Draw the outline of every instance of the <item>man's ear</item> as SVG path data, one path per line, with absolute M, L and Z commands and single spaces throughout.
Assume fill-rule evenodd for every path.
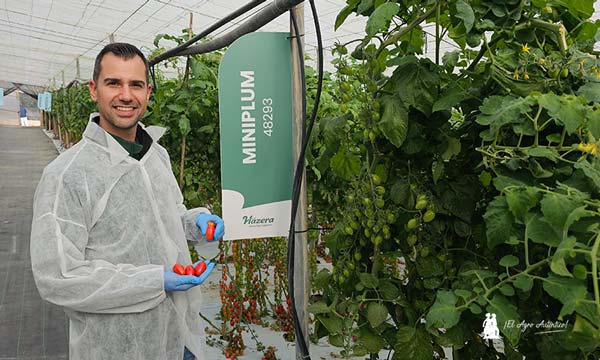
M 96 90 L 97 90 L 95 82 L 92 80 L 91 79 L 88 83 L 88 87 L 90 95 L 90 96 L 95 103 L 97 101 L 97 97 Z

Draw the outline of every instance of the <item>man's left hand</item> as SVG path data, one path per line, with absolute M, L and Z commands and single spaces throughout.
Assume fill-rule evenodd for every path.
M 200 229 L 203 236 L 206 236 L 207 227 L 209 222 L 214 222 L 215 226 L 214 237 L 211 241 L 219 240 L 223 237 L 224 233 L 224 222 L 219 216 L 211 214 L 202 213 L 197 216 L 195 220 L 197 225 Z

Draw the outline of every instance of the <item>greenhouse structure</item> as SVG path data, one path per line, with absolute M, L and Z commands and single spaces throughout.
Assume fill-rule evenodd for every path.
M 313 359 L 476 360 L 483 359 L 600 360 L 600 2 L 592 0 L 129 0 L 5 0 L 0 6 L 0 359 L 95 360 Z

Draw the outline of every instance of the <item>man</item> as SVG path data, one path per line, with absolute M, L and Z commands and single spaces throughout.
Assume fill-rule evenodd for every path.
M 20 105 L 19 113 L 20 121 L 20 125 L 23 126 L 28 126 L 27 111 L 25 107 L 26 106 Z
M 148 64 L 143 54 L 131 44 L 113 43 L 105 47 L 96 58 L 93 79 L 89 83 L 90 96 L 98 103 L 99 114 L 92 114 L 81 141 L 58 157 L 46 167 L 35 194 L 31 241 L 31 254 L 33 274 L 41 297 L 64 308 L 69 318 L 70 359 L 128 359 L 158 359 L 162 360 L 202 358 L 204 335 L 199 316 L 201 296 L 200 284 L 207 278 L 215 265 L 207 261 L 207 269 L 201 277 L 176 275 L 171 269 L 175 263 L 190 264 L 191 260 L 186 239 L 203 239 L 209 220 L 216 223 L 214 239 L 221 239 L 224 233 L 224 221 L 204 208 L 185 210 L 181 193 L 172 171 L 167 151 L 156 143 L 166 129 L 152 126 L 145 127 L 138 122 L 144 113 L 151 91 L 148 79 Z

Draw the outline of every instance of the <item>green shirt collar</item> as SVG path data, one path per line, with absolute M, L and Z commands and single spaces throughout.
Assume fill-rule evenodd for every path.
M 131 142 L 124 139 L 113 134 L 108 133 L 129 153 L 129 155 L 132 157 L 138 160 L 140 159 L 140 154 L 143 148 L 143 145 L 137 142 Z

